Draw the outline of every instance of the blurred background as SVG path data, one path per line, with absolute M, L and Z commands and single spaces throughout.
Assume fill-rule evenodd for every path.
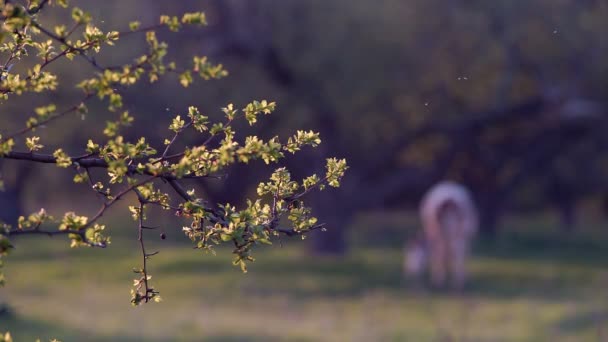
M 7 287 L 0 289 L 0 328 L 25 339 L 55 337 L 65 341 L 86 340 L 333 341 L 470 341 L 608 341 L 608 152 L 608 2 L 604 0 L 451 1 L 429 0 L 310 0 L 107 1 L 75 0 L 71 3 L 91 12 L 100 28 L 124 30 L 132 19 L 156 24 L 159 15 L 204 10 L 211 25 L 207 28 L 159 35 L 170 47 L 169 59 L 186 64 L 193 55 L 204 55 L 224 64 L 231 74 L 220 81 L 196 82 L 185 90 L 171 76 L 156 84 L 136 86 L 124 93 L 125 105 L 137 123 L 124 133 L 130 140 L 144 135 L 161 147 L 171 118 L 193 105 L 211 117 L 221 117 L 220 108 L 231 102 L 241 107 L 255 98 L 278 102 L 278 111 L 250 132 L 266 139 L 304 129 L 321 131 L 322 147 L 285 162 L 299 178 L 321 169 L 325 157 L 347 158 L 350 167 L 342 187 L 309 199 L 328 230 L 303 241 L 288 239 L 257 251 L 257 260 L 246 275 L 230 264 L 230 250 L 219 249 L 217 257 L 191 251 L 176 217 L 157 217 L 169 239 L 156 242 L 161 251 L 150 267 L 164 303 L 131 309 L 128 300 L 132 266 L 137 266 L 136 229 L 126 211 L 116 210 L 106 219 L 114 244 L 107 250 L 69 250 L 62 239 L 19 239 L 6 265 Z M 427 290 L 402 279 L 403 247 L 421 229 L 415 209 L 427 188 L 445 178 L 461 182 L 471 189 L 481 215 L 480 235 L 474 242 L 469 284 L 461 294 Z M 72 176 L 52 166 L 0 160 L 7 191 L 0 193 L 0 217 L 8 222 L 42 207 L 55 214 L 67 209 L 93 214 L 98 204 L 93 193 L 71 182 Z M 22 126 L 34 106 L 54 102 L 61 108 L 73 104 L 79 93 L 72 84 L 94 72 L 85 62 L 54 65 L 63 80 L 56 94 L 18 97 L 3 105 L 0 115 L 3 133 Z M 101 126 L 116 116 L 98 102 L 84 119 L 64 119 L 38 132 L 50 152 L 58 146 L 78 155 L 90 136 L 102 141 Z M 232 168 L 226 181 L 188 182 L 211 201 L 241 203 L 273 169 L 260 165 Z M 98 57 L 106 66 L 128 62 L 146 48 L 143 36 L 130 36 Z M 70 13 L 52 10 L 41 21 L 49 26 Z M 198 138 L 191 136 L 183 144 L 196 144 Z

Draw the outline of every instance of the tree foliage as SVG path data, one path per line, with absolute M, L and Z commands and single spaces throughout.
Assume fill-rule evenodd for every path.
M 259 2 L 217 1 L 217 6 L 228 7 L 225 27 L 235 26 L 223 50 L 224 56 L 234 56 L 271 71 L 267 75 L 293 93 L 292 103 L 301 105 L 300 121 L 309 122 L 331 140 L 331 147 L 347 157 L 353 170 L 329 213 L 344 214 L 335 220 L 346 226 L 351 213 L 392 205 L 413 208 L 428 187 L 443 178 L 458 180 L 469 186 L 482 206 L 482 232 L 492 233 L 502 210 L 550 205 L 571 207 L 581 198 L 588 199 L 606 192 L 605 172 L 606 168 L 605 108 L 606 70 L 604 61 L 608 46 L 606 32 L 606 2 L 566 0 L 558 2 L 547 0 L 494 2 L 481 1 L 391 0 L 382 2 L 333 0 L 320 2 Z M 264 14 L 251 18 L 252 7 Z M 242 30 L 244 25 L 257 27 L 257 30 Z
M 57 92 L 59 83 L 67 76 L 52 72 L 52 66 L 60 61 L 73 63 L 77 59 L 83 60 L 91 69 L 90 75 L 76 83 L 81 95 L 71 106 L 63 109 L 52 103 L 30 109 L 33 115 L 23 118 L 23 128 L 0 135 L 0 158 L 52 164 L 74 174 L 74 182 L 88 188 L 98 196 L 101 204 L 97 212 L 91 216 L 69 211 L 57 216 L 43 209 L 2 225 L 0 232 L 0 257 L 10 254 L 13 236 L 34 234 L 67 236 L 71 247 L 106 247 L 111 241 L 100 219 L 110 208 L 123 206 L 130 211 L 138 231 L 142 264 L 132 270 L 137 274 L 133 284 L 131 302 L 135 305 L 160 299 L 158 290 L 153 286 L 147 265 L 151 257 L 159 252 L 146 250 L 145 232 L 156 227 L 147 221 L 147 213 L 154 209 L 163 210 L 187 220 L 183 232 L 196 248 L 206 252 L 221 244 L 233 244 L 234 264 L 246 272 L 247 263 L 254 260 L 251 252 L 255 246 L 272 243 L 272 239 L 280 235 L 305 237 L 311 231 L 325 229 L 302 199 L 311 192 L 339 186 L 347 167 L 345 159 L 327 158 L 325 170 L 301 179 L 293 179 L 289 170 L 278 163 L 289 154 L 295 154 L 305 147 L 316 147 L 322 142 L 317 132 L 300 130 L 286 139 L 275 137 L 264 140 L 255 135 L 237 135 L 235 122 L 243 121 L 254 127 L 260 118 L 275 111 L 277 103 L 265 100 L 250 102 L 241 109 L 231 103 L 221 109 L 223 120 L 212 120 L 195 106 L 190 106 L 187 112 L 176 115 L 167 125 L 167 136 L 163 146 L 152 146 L 145 136 L 130 142 L 120 133 L 125 127 L 141 125 L 124 107 L 123 91 L 142 82 L 154 83 L 165 77 L 172 77 L 183 87 L 188 87 L 197 79 L 208 80 L 222 78 L 228 74 L 222 65 L 211 62 L 206 56 L 192 56 L 192 63 L 184 67 L 168 59 L 169 45 L 158 38 L 157 32 L 161 30 L 177 32 L 185 26 L 205 26 L 208 22 L 203 12 L 186 13 L 180 16 L 161 15 L 158 22 L 147 26 L 136 21 L 129 23 L 124 30 L 101 31 L 91 14 L 77 7 L 71 7 L 66 0 L 33 0 L 20 2 L 4 0 L 0 2 L 2 28 L 0 35 L 0 106 L 24 94 Z M 267 181 L 260 182 L 256 197 L 247 200 L 245 206 L 239 208 L 229 203 L 209 203 L 192 189 L 185 189 L 182 180 L 209 178 L 225 182 L 228 169 L 233 164 L 247 164 L 257 160 L 278 166 Z M 48 125 L 78 116 L 87 117 L 90 103 L 95 100 L 103 102 L 110 118 L 103 127 L 96 127 L 106 137 L 101 141 L 89 140 L 78 155 L 68 153 L 69 148 L 60 146 L 49 148 L 36 132 Z M 130 64 L 107 65 L 98 58 L 101 50 L 111 48 L 124 36 L 141 35 L 147 44 L 147 51 L 134 55 Z M 44 15 L 52 5 L 71 12 L 71 22 L 49 26 L 42 24 Z M 204 142 L 177 150 L 176 144 L 192 133 L 202 136 Z M 105 169 L 105 177 L 95 177 L 91 169 Z M 133 204 L 121 200 L 129 196 L 134 199 Z M 168 184 L 172 191 L 164 191 L 161 184 Z

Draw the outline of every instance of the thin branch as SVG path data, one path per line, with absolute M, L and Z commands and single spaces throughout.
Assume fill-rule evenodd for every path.
M 77 234 L 81 236 L 85 233 L 80 230 L 52 230 L 30 229 L 13 229 L 8 231 L 8 236 L 27 235 L 46 235 L 50 237 L 57 235 Z
M 28 133 L 36 128 L 49 123 L 53 121 L 70 113 L 77 111 L 80 107 L 82 105 L 93 97 L 93 94 L 87 94 L 80 102 L 79 104 L 68 108 L 65 110 L 57 114 L 49 116 L 47 119 L 40 121 L 30 126 L 24 128 L 7 136 L 0 139 L 0 143 L 8 141 L 9 139 L 13 139 L 24 134 Z
M 82 25 L 81 23 L 77 22 L 75 22 L 71 28 L 67 31 L 64 38 L 67 38 L 72 35 L 75 30 Z
M 190 121 L 182 127 L 182 128 L 175 132 L 175 134 L 172 139 L 167 145 L 161 157 L 161 160 L 164 160 L 166 157 L 170 148 L 175 142 L 181 133 L 186 129 L 192 125 L 192 121 Z
M 56 164 L 57 158 L 52 155 L 46 154 L 23 152 L 16 152 L 12 151 L 0 156 L 0 158 L 20 160 L 24 160 L 42 163 Z M 73 163 L 78 163 L 79 166 L 87 168 L 93 168 L 97 167 L 106 168 L 108 167 L 108 163 L 104 159 L 100 158 L 87 158 L 77 159 L 80 157 L 71 157 Z
M 186 190 L 174 179 L 168 179 L 167 181 L 170 186 L 184 199 L 191 202 L 194 201 L 194 198 L 188 194 Z
M 185 154 L 185 152 L 182 152 L 171 155 L 166 155 L 168 148 L 167 149 L 163 155 L 159 160 L 160 161 L 174 159 L 183 157 Z M 214 140 L 219 134 L 213 134 L 208 137 L 202 144 L 198 145 L 199 146 L 206 146 Z M 235 119 L 244 115 L 241 114 L 236 116 L 232 119 L 228 119 L 224 125 L 225 129 L 226 128 L 230 127 L 232 123 Z M 191 125 L 192 121 L 187 124 L 187 125 Z M 176 138 L 175 136 L 174 139 Z
M 50 237 L 57 235 L 66 235 L 73 234 L 77 235 L 81 238 L 83 242 L 93 247 L 105 248 L 107 244 L 103 243 L 92 242 L 88 239 L 86 235 L 86 226 L 79 230 L 68 229 L 66 230 L 40 230 L 39 225 L 32 229 L 13 229 L 8 231 L 6 236 L 31 235 L 46 235 Z
M 0 158 L 28 161 L 51 164 L 56 164 L 57 158 L 52 155 L 29 152 L 20 152 L 12 151 L 0 156 Z M 90 153 L 86 155 L 74 157 L 69 157 L 74 165 L 86 168 L 108 168 L 109 166 L 107 162 L 102 158 L 98 157 L 92 157 Z M 170 173 L 156 174 L 144 169 L 143 174 L 153 176 L 167 180 L 175 180 L 178 178 Z M 200 176 L 189 174 L 180 177 L 184 179 L 193 179 L 211 177 L 215 177 L 210 175 L 202 175 Z M 128 175 L 139 174 L 135 165 L 128 165 Z
M 147 184 L 160 176 L 152 176 L 135 183 L 128 187 L 124 189 L 116 195 L 109 202 L 105 202 L 98 211 L 95 216 L 93 216 L 83 228 L 84 229 L 88 228 L 100 218 L 104 214 L 107 209 L 113 205 L 125 195 L 138 187 Z
M 139 193 L 138 196 L 139 200 L 138 223 L 138 241 L 139 241 L 142 254 L 142 275 L 144 287 L 145 292 L 144 299 L 147 304 L 150 298 L 149 293 L 154 290 L 149 288 L 148 279 L 147 264 L 147 260 L 149 256 L 146 252 L 143 234 L 144 227 L 143 223 L 144 211 L 144 204 Z
M 325 177 L 314 184 L 310 186 L 304 191 L 302 192 L 289 197 L 283 199 L 289 202 L 293 202 L 298 199 L 304 196 L 314 189 L 317 188 L 323 184 L 327 182 L 328 178 L 327 176 Z
M 302 235 L 302 232 L 297 231 L 293 229 L 283 228 L 278 228 L 274 230 L 280 233 L 282 233 L 288 236 L 293 236 Z M 318 224 L 309 228 L 306 233 L 316 230 L 324 229 L 325 225 L 323 222 L 322 224 Z
M 70 44 L 67 39 L 79 25 L 75 25 L 67 34 L 65 37 L 59 36 L 48 30 L 35 21 L 32 21 L 32 25 L 37 28 L 43 33 L 54 40 L 68 47 L 63 51 L 61 55 L 64 55 L 70 52 L 76 52 L 90 64 L 95 68 L 101 71 L 104 71 L 108 69 L 116 69 L 113 67 L 104 67 L 98 64 L 95 58 L 87 54 L 89 46 L 100 42 L 95 40 L 87 43 L 81 47 L 76 47 Z M 135 33 L 153 30 L 166 26 L 162 24 L 158 24 L 135 30 L 118 32 L 118 37 L 123 37 Z
M 96 188 L 94 183 L 93 182 L 89 168 L 84 168 L 85 170 L 86 175 L 88 183 L 91 189 L 105 201 L 110 196 L 109 193 L 106 193 L 101 190 Z

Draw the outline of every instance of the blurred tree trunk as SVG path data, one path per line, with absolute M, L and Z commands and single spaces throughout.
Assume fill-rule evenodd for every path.
M 347 231 L 352 219 L 350 213 L 348 213 L 344 207 L 345 199 L 338 193 L 330 189 L 325 190 L 315 197 L 315 202 L 313 206 L 314 214 L 321 222 L 326 224 L 326 231 L 322 232 L 318 231 L 311 234 L 310 253 L 318 255 L 342 255 L 346 253 L 347 249 Z
M 24 164 L 21 164 L 12 169 L 4 168 L 3 172 L 5 186 L 5 190 L 0 192 L 0 219 L 4 222 L 12 225 L 16 224 L 18 219 L 24 212 L 23 193 L 26 182 L 32 170 L 32 168 Z
M 603 213 L 607 218 L 608 216 L 608 193 L 604 193 L 601 197 L 601 206 Z
M 0 192 L 0 221 L 14 226 L 17 224 L 19 216 L 23 215 L 25 213 L 23 200 L 24 188 L 32 170 L 31 166 L 17 162 L 14 167 L 8 171 L 6 166 L 2 168 L 3 173 L 2 176 L 8 176 L 10 177 L 3 178 L 5 190 Z M 10 315 L 11 313 L 9 304 L 7 299 L 0 299 L 0 317 L 3 315 Z M 14 172 L 13 176 L 10 174 Z
M 556 199 L 557 202 L 556 205 L 559 215 L 561 226 L 561 231 L 568 233 L 573 232 L 576 228 L 576 201 L 573 197 L 567 196 L 562 196 Z
M 6 186 L 5 191 L 0 192 L 0 220 L 6 223 L 11 224 L 15 224 L 17 221 L 19 216 L 23 214 L 22 202 L 20 193 L 19 189 L 11 186 Z
M 500 218 L 500 205 L 496 199 L 492 198 L 486 198 L 486 200 L 480 203 L 479 207 L 480 215 L 480 234 L 488 238 L 492 238 L 496 236 L 498 231 L 498 227 Z
M 500 166 L 491 161 L 483 160 L 481 151 L 478 145 L 472 148 L 477 154 L 478 163 L 473 164 L 473 168 L 467 169 L 466 174 L 462 176 L 474 193 L 475 200 L 479 211 L 479 234 L 486 238 L 494 238 L 498 232 L 498 226 L 504 200 L 506 198 L 510 188 L 499 186 L 495 176 Z

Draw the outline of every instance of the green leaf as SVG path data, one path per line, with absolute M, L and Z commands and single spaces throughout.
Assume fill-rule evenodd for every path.
M 181 22 L 185 24 L 203 25 L 207 25 L 207 23 L 205 13 L 201 12 L 195 12 L 191 13 L 187 13 L 183 14 Z
M 188 87 L 193 81 L 192 75 L 190 71 L 186 71 L 179 75 L 180 84 L 184 87 Z
M 44 146 L 38 143 L 40 139 L 39 137 L 35 136 L 31 137 L 26 138 L 26 145 L 30 152 L 34 152 L 39 150 L 43 148 Z
M 140 27 L 141 23 L 138 21 L 133 21 L 129 23 L 129 28 L 131 31 L 135 31 L 136 30 Z
M 170 126 L 169 125 L 169 129 L 175 132 L 181 131 L 183 128 L 185 124 L 185 122 L 178 114 L 173 120 Z
M 70 167 L 72 165 L 72 161 L 70 157 L 61 149 L 57 149 L 53 154 L 53 155 L 56 159 L 56 163 L 59 167 L 66 168 Z
M 270 114 L 275 110 L 276 106 L 276 102 L 269 102 L 265 100 L 260 101 L 262 102 L 255 101 L 251 102 L 242 110 L 244 112 L 246 120 L 252 125 L 257 121 L 257 115 L 261 113 L 266 114 Z

